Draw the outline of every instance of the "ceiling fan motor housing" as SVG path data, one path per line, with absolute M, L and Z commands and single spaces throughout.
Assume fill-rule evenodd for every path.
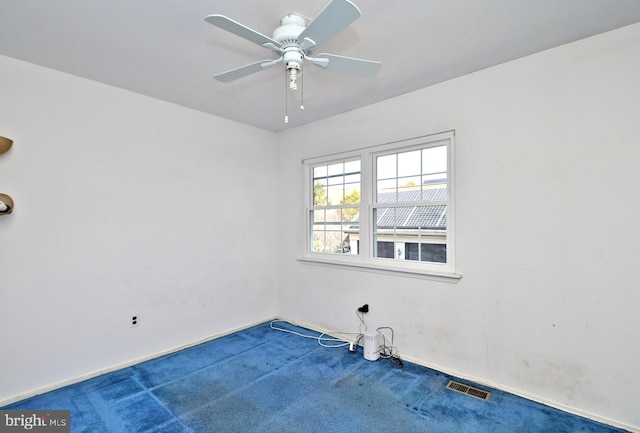
M 300 15 L 290 14 L 283 17 L 280 22 L 280 26 L 274 30 L 272 39 L 280 43 L 283 50 L 283 60 L 289 75 L 289 87 L 292 91 L 297 89 L 297 75 L 301 68 L 303 60 L 303 51 L 298 41 L 298 37 L 306 29 L 306 20 Z
M 274 30 L 272 39 L 281 43 L 285 46 L 292 44 L 298 45 L 298 37 L 306 27 L 306 20 L 301 16 L 293 14 L 290 14 L 283 17 L 280 22 L 280 26 Z

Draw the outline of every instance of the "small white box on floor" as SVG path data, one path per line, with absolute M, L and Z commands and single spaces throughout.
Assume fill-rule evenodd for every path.
M 374 361 L 378 360 L 380 356 L 381 336 L 380 332 L 374 331 L 376 332 L 365 332 L 363 335 L 363 355 L 365 359 L 370 361 Z

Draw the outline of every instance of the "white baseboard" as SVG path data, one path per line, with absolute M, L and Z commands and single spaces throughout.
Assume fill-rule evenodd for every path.
M 71 385 L 109 373 L 133 366 L 134 365 L 167 355 L 220 338 L 227 335 L 273 320 L 274 316 L 260 321 L 250 323 L 209 336 L 187 344 L 172 348 L 159 352 L 112 366 L 77 377 L 40 387 L 8 398 L 0 401 L 0 407 L 2 407 L 38 395 Z
M 445 374 L 466 380 L 474 383 L 492 388 L 512 394 L 562 411 L 568 413 L 595 421 L 600 423 L 630 431 L 636 433 L 640 433 L 640 427 L 630 425 L 596 414 L 591 413 L 583 410 L 546 399 L 540 396 L 528 393 L 525 391 L 500 384 L 491 382 L 484 379 L 472 376 L 421 360 L 410 357 L 403 356 L 404 360 L 441 372 Z
M 619 428 L 635 433 L 640 433 L 640 426 L 634 426 L 602 416 L 549 400 L 537 395 L 530 394 L 524 391 L 499 384 L 490 382 L 484 379 L 467 375 L 463 373 L 446 368 L 442 366 L 429 363 L 423 360 L 402 356 L 402 359 L 443 373 L 445 374 L 512 394 L 562 411 L 568 413 L 585 418 L 614 427 Z M 302 327 L 339 338 L 342 338 L 337 331 L 333 331 L 321 329 L 315 326 L 299 322 L 291 321 L 285 318 L 278 318 L 294 325 Z

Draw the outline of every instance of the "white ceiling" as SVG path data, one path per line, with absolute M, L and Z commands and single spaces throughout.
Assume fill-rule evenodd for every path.
M 283 69 L 278 66 L 227 84 L 214 80 L 212 75 L 263 59 L 276 58 L 275 53 L 205 22 L 204 17 L 211 14 L 223 14 L 268 36 L 279 23 L 281 16 L 294 12 L 313 19 L 329 0 L 45 0 L 0 0 L 0 54 L 30 62 L 273 131 L 278 131 L 318 120 L 536 52 L 640 21 L 640 0 L 407 0 L 392 2 L 388 0 L 354 0 L 363 15 L 323 47 L 320 51 L 383 62 L 381 72 L 373 79 L 356 78 L 309 66 L 304 75 L 304 111 L 298 110 L 298 102 L 289 101 L 289 124 L 284 124 L 285 82 Z

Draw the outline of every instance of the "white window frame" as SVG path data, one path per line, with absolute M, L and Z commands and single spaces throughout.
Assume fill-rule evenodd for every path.
M 396 274 L 409 274 L 453 281 L 456 281 L 462 277 L 456 272 L 455 255 L 455 199 L 454 182 L 455 131 L 449 131 L 351 151 L 303 160 L 305 181 L 304 186 L 305 220 L 302 253 L 298 260 L 312 263 L 350 268 L 354 267 L 372 271 Z M 444 203 L 447 207 L 447 232 L 446 239 L 447 259 L 446 263 L 423 262 L 380 258 L 374 256 L 373 227 L 373 210 L 375 206 L 376 184 L 375 162 L 377 156 L 427 147 L 437 147 L 447 145 L 447 199 Z M 311 210 L 313 206 L 313 168 L 322 165 L 342 162 L 359 157 L 361 164 L 361 196 L 359 226 L 359 254 L 348 254 L 315 252 L 311 251 L 311 227 L 313 223 L 310 219 Z

